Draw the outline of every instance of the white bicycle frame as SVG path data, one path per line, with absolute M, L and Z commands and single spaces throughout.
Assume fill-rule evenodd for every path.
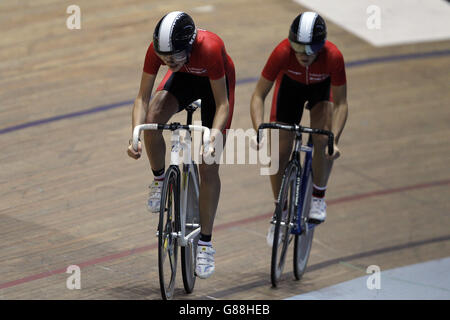
M 195 177 L 194 166 L 192 159 L 191 151 L 192 139 L 189 131 L 199 131 L 203 133 L 203 141 L 204 149 L 208 150 L 210 138 L 210 131 L 207 127 L 195 125 L 189 125 L 189 130 L 182 128 L 172 131 L 171 142 L 171 161 L 170 166 L 174 165 L 177 166 L 181 163 L 180 150 L 183 150 L 184 166 L 181 174 L 180 199 L 180 208 L 181 230 L 172 236 L 179 238 L 179 244 L 184 247 L 190 242 L 192 243 L 194 239 L 200 232 L 200 224 L 189 225 L 189 227 L 196 228 L 187 235 L 185 234 L 186 228 L 186 220 L 188 196 L 189 184 L 189 174 Z M 140 135 L 142 130 L 160 130 L 157 123 L 137 125 L 133 131 L 133 146 L 134 150 L 137 150 Z M 199 187 L 197 179 L 193 179 L 195 197 L 199 198 Z M 181 142 L 181 131 L 186 132 Z

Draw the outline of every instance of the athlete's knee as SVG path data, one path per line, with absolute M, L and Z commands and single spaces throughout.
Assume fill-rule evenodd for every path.
M 146 123 L 158 123 L 167 122 L 163 120 L 166 120 L 165 111 L 163 108 L 163 103 L 153 103 L 149 106 L 149 110 L 146 117 Z
M 155 95 L 150 103 L 148 112 L 146 118 L 146 123 L 166 123 L 170 118 L 177 110 L 177 102 L 175 98 L 169 93 L 164 91 L 160 91 Z
M 289 138 L 280 137 L 279 146 L 279 157 L 280 161 L 285 162 L 287 162 L 290 155 L 291 155 L 292 149 L 292 141 L 289 136 Z
M 312 127 L 322 129 L 329 130 L 331 126 L 332 121 L 333 107 L 333 103 L 329 101 L 322 101 L 314 105 L 310 112 L 311 124 Z
M 317 149 L 324 149 L 327 147 L 328 143 L 328 136 L 322 135 L 313 135 L 313 140 L 314 148 Z
M 288 147 L 284 146 L 280 146 L 279 153 L 279 161 L 283 163 L 287 163 L 291 154 L 291 152 L 292 146 Z
M 281 130 L 279 131 L 278 132 L 278 138 L 276 138 L 276 136 L 269 135 L 271 146 L 271 149 L 273 149 L 273 145 L 274 143 L 278 144 L 278 148 L 275 148 L 275 150 L 278 149 L 278 154 L 281 161 L 285 160 L 286 159 L 290 156 L 292 149 L 294 139 L 294 135 L 290 132 L 286 132 L 286 131 Z
M 312 109 L 313 110 L 315 109 L 320 111 L 321 112 L 329 112 L 332 110 L 333 106 L 333 102 L 329 101 L 321 101 L 317 103 L 316 104 Z

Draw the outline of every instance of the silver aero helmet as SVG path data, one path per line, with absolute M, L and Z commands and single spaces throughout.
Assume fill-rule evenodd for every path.
M 314 12 L 303 12 L 295 18 L 291 25 L 289 33 L 289 40 L 294 51 L 299 52 L 303 52 L 309 55 L 316 54 L 325 44 L 327 33 L 326 24 L 323 18 L 318 14 Z
M 155 28 L 153 36 L 153 41 L 155 50 L 158 54 L 165 55 L 179 55 L 188 56 L 192 48 L 192 46 L 196 38 L 197 32 L 193 19 L 186 13 L 179 11 L 175 11 L 167 14 L 159 21 Z

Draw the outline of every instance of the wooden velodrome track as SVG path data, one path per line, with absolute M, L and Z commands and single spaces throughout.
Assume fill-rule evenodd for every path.
M 236 102 L 232 128 L 250 128 L 249 101 L 258 76 L 272 49 L 286 35 L 290 22 L 303 8 L 289 0 L 171 1 L 114 0 L 110 1 L 80 0 L 82 30 L 68 30 L 65 24 L 70 1 L 6 1 L 0 3 L 0 236 L 0 299 L 160 299 L 157 262 L 156 230 L 157 218 L 146 211 L 147 187 L 152 178 L 146 157 L 136 162 L 127 157 L 126 149 L 131 129 L 130 121 L 132 102 L 137 93 L 145 53 L 157 20 L 168 11 L 181 10 L 191 13 L 198 26 L 215 32 L 223 38 L 237 70 Z M 366 275 L 366 266 L 377 265 L 383 270 L 450 256 L 450 151 L 449 72 L 450 68 L 449 41 L 375 48 L 328 21 L 329 38 L 342 50 L 347 64 L 349 118 L 341 142 L 342 156 L 335 164 L 328 192 L 328 220 L 316 230 L 308 270 L 301 281 L 293 281 L 290 253 L 283 280 L 277 290 L 270 286 L 270 251 L 265 239 L 273 204 L 268 177 L 260 176 L 258 165 L 225 165 L 221 167 L 222 190 L 213 237 L 216 250 L 216 273 L 208 280 L 198 280 L 193 294 L 185 295 L 182 289 L 181 272 L 179 267 L 176 299 L 282 299 Z M 81 290 L 68 290 L 66 267 L 77 264 L 81 269 Z M 207 4 L 215 6 L 213 13 L 208 10 Z M 183 122 L 184 115 L 173 118 Z M 303 123 L 309 123 L 306 112 Z M 269 111 L 270 96 L 265 107 Z

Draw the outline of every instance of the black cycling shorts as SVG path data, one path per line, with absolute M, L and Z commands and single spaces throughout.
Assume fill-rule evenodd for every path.
M 179 111 L 181 111 L 197 99 L 201 99 L 201 115 L 202 125 L 212 129 L 212 126 L 216 110 L 216 104 L 211 87 L 209 77 L 199 76 L 183 72 L 176 72 L 174 73 L 169 70 L 162 82 L 159 86 L 157 90 L 166 90 L 175 96 L 179 104 Z M 231 124 L 234 104 L 234 83 L 231 83 L 228 78 L 226 78 L 228 101 L 229 99 L 229 114 L 227 123 L 225 129 L 229 129 Z
M 330 76 L 321 82 L 307 85 L 293 80 L 286 75 L 285 74 L 276 86 L 273 99 L 271 112 L 270 121 L 275 122 L 283 122 L 289 124 L 300 124 L 305 104 L 307 102 L 306 108 L 309 110 L 321 101 L 330 101 Z

